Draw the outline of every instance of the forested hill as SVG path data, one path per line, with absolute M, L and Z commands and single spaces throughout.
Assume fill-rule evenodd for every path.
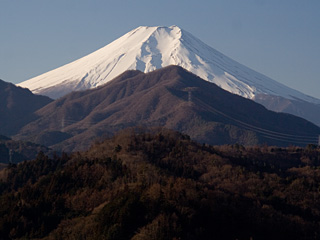
M 33 142 L 21 141 L 17 141 L 9 138 L 5 136 L 0 135 L 0 169 L 4 166 L 5 166 L 11 162 L 16 164 L 16 163 L 28 160 L 30 160 L 34 159 L 37 155 L 39 151 L 52 155 L 53 151 L 46 147 L 41 145 L 32 143 Z
M 41 152 L 35 160 L 13 165 L 0 172 L 0 239 L 131 239 L 135 240 L 150 239 L 313 239 L 319 239 L 320 235 L 320 149 L 313 145 L 303 148 L 244 147 L 240 145 L 218 146 L 200 145 L 190 140 L 188 136 L 166 130 L 160 130 L 155 133 L 133 130 L 127 130 L 110 139 L 94 144 L 90 150 L 50 159 Z

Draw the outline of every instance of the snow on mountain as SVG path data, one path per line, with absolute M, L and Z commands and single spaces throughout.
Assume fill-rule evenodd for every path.
M 178 65 L 206 80 L 214 83 L 228 91 L 242 96 L 251 99 L 260 94 L 274 95 L 294 100 L 302 100 L 313 103 L 320 104 L 320 100 L 312 97 L 290 88 L 271 79 L 233 60 L 207 45 L 186 31 L 176 26 L 166 27 L 148 27 L 142 26 L 131 31 L 104 47 L 82 58 L 36 77 L 18 84 L 19 86 L 28 88 L 33 92 L 39 94 L 46 95 L 52 98 L 58 98 L 72 91 L 93 88 L 104 84 L 125 71 L 135 69 L 146 73 L 169 65 Z

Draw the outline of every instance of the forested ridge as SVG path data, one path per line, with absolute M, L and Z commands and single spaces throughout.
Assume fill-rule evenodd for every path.
M 11 165 L 0 172 L 0 239 L 127 239 L 139 240 L 156 239 L 320 239 L 320 149 L 313 145 L 302 148 L 294 147 L 282 148 L 266 146 L 246 147 L 239 145 L 212 146 L 199 144 L 193 141 L 186 135 L 163 129 L 144 131 L 137 129 L 128 129 L 109 139 L 93 144 L 88 151 L 49 157 L 40 152 L 35 160 Z
M 27 124 L 15 135 L 15 139 L 25 140 L 49 147 L 60 152 L 70 152 L 87 150 L 92 141 L 101 136 L 112 136 L 117 132 L 126 128 L 136 126 L 150 127 L 159 126 L 171 129 L 187 134 L 195 141 L 215 145 L 239 143 L 243 145 L 253 145 L 266 143 L 273 145 L 286 147 L 292 145 L 305 146 L 309 143 L 317 143 L 320 132 L 320 127 L 293 115 L 269 111 L 263 106 L 252 101 L 226 91 L 214 84 L 204 80 L 189 72 L 181 67 L 172 65 L 147 73 L 131 70 L 125 72 L 106 84 L 94 89 L 71 93 L 48 104 L 37 111 L 35 120 Z

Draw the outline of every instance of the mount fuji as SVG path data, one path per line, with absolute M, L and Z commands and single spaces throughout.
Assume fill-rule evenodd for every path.
M 288 112 L 304 117 L 303 113 L 312 108 L 311 118 L 317 110 L 320 117 L 320 100 L 299 92 L 273 80 L 233 60 L 207 45 L 188 32 L 176 26 L 166 27 L 150 27 L 142 26 L 131 31 L 104 47 L 82 58 L 58 68 L 23 82 L 17 85 L 30 89 L 34 93 L 48 96 L 55 99 L 73 91 L 84 90 L 97 87 L 106 83 L 127 70 L 138 70 L 145 73 L 171 65 L 178 65 L 206 80 L 213 83 L 230 92 L 259 102 L 272 110 Z M 297 102 L 304 110 L 295 108 Z M 313 121 L 320 126 L 320 123 Z

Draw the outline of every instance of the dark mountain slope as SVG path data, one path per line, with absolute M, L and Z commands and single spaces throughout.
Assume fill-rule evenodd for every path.
M 315 143 L 320 132 L 318 127 L 303 119 L 286 114 L 275 113 L 252 101 L 227 92 L 213 84 L 205 81 L 180 67 L 170 66 L 147 74 L 136 71 L 129 71 L 124 73 L 105 85 L 96 89 L 72 93 L 57 100 L 37 111 L 38 119 L 24 127 L 18 137 L 31 139 L 36 142 L 43 144 L 45 139 L 47 145 L 52 145 L 60 150 L 71 150 L 84 148 L 88 146 L 89 142 L 98 136 L 111 134 L 121 129 L 132 126 L 162 126 L 188 134 L 195 140 L 212 144 L 239 143 L 249 145 L 263 143 L 282 145 Z
M 35 119 L 34 112 L 52 101 L 50 98 L 43 96 L 38 95 L 34 95 L 31 91 L 0 80 L 0 134 L 11 135 L 16 134 L 19 129 L 30 121 Z
M 22 141 L 16 141 L 6 137 L 0 135 L 0 165 L 2 164 L 6 165 L 10 163 L 14 163 L 12 164 L 18 163 L 23 161 L 35 159 L 40 151 L 46 154 L 48 154 L 52 155 L 52 151 L 46 147 L 36 144 L 30 142 Z

